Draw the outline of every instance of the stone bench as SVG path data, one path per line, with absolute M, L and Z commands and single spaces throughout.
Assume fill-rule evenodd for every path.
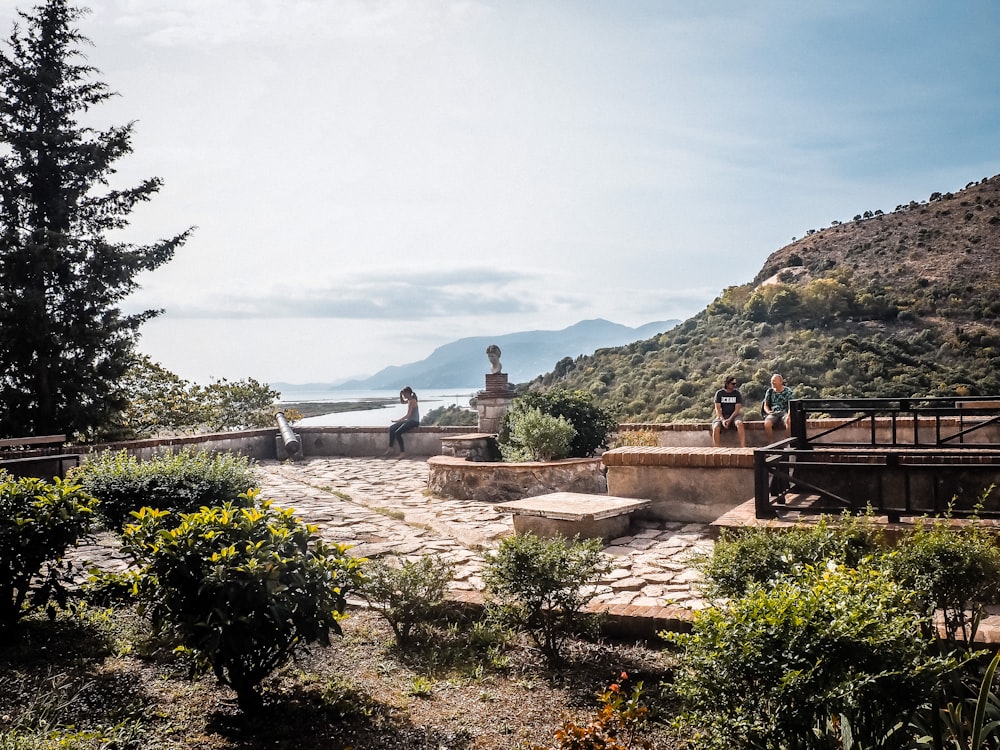
M 610 539 L 624 535 L 628 531 L 631 513 L 650 506 L 651 500 L 567 492 L 555 492 L 496 505 L 497 510 L 512 513 L 515 533 L 533 533 L 538 536 L 550 538 L 555 536 Z
M 703 523 L 710 523 L 720 516 L 754 496 L 754 452 L 753 448 L 697 447 L 627 446 L 606 451 L 601 457 L 607 473 L 608 492 L 615 496 L 650 499 L 652 503 L 641 515 L 661 520 Z

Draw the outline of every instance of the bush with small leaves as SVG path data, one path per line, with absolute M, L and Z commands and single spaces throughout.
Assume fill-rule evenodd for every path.
M 644 429 L 625 429 L 614 433 L 610 442 L 609 447 L 641 446 L 650 447 L 659 446 L 660 432 L 654 430 Z
M 696 612 L 690 633 L 663 635 L 683 648 L 674 688 L 687 705 L 680 723 L 699 734 L 697 746 L 710 749 L 879 747 L 886 750 L 909 747 L 912 740 L 905 721 L 933 694 L 943 677 L 960 665 L 956 659 L 937 656 L 933 640 L 922 637 L 909 592 L 873 568 L 857 570 L 831 563 L 820 568 L 805 567 L 796 578 L 781 578 L 771 586 L 752 586 L 742 597 Z
M 159 454 L 146 461 L 141 461 L 126 451 L 98 453 L 72 472 L 72 478 L 101 501 L 98 514 L 109 529 L 118 530 L 131 518 L 131 514 L 143 507 L 180 512 L 194 511 L 203 506 L 214 506 L 226 503 L 242 504 L 241 497 L 260 482 L 249 458 L 231 453 L 184 449 L 180 451 Z
M 503 441 L 498 444 L 504 461 L 513 462 L 558 460 L 568 457 L 570 452 L 570 443 L 577 432 L 566 418 L 553 416 L 515 401 L 507 415 L 507 429 Z
M 6 638 L 16 627 L 21 617 L 34 610 L 46 608 L 50 616 L 54 616 L 54 606 L 65 606 L 68 597 L 67 584 L 71 568 L 63 563 L 64 554 L 88 533 L 97 500 L 75 484 L 55 478 L 51 483 L 35 478 L 15 478 L 0 469 L 0 637 Z
M 415 561 L 395 557 L 381 558 L 373 562 L 367 567 L 361 592 L 374 609 L 388 621 L 400 645 L 408 644 L 414 626 L 421 626 L 434 621 L 440 616 L 448 587 L 454 577 L 455 565 L 435 555 L 425 555 Z
M 993 533 L 974 522 L 957 528 L 946 519 L 920 521 L 880 562 L 881 568 L 899 584 L 914 592 L 919 611 L 929 619 L 936 611 L 942 615 L 946 638 L 971 647 L 987 605 L 1000 603 L 1000 548 Z
M 583 630 L 582 608 L 596 595 L 593 587 L 610 569 L 609 561 L 603 554 L 600 539 L 570 540 L 560 537 L 545 539 L 529 533 L 504 538 L 493 556 L 485 561 L 483 579 L 488 591 L 501 611 L 509 620 L 528 633 L 549 660 L 556 663 L 562 661 L 562 647 L 569 634 Z
M 156 628 L 172 633 L 193 657 L 196 673 L 211 669 L 219 681 L 235 690 L 240 708 L 245 712 L 260 706 L 259 683 L 290 658 L 295 649 L 310 642 L 329 643 L 329 633 L 339 633 L 348 594 L 360 588 L 362 559 L 349 557 L 346 545 L 325 543 L 317 534 L 317 527 L 303 523 L 289 510 L 276 508 L 268 501 L 257 507 L 255 492 L 249 493 L 242 508 L 229 504 L 179 516 L 144 507 L 124 530 L 123 547 L 141 568 L 141 596 Z
M 823 516 L 815 525 L 803 526 L 778 533 L 768 529 L 750 528 L 737 531 L 724 530 L 714 547 L 711 556 L 698 562 L 705 579 L 704 590 L 709 596 L 726 597 L 740 596 L 755 585 L 772 583 L 783 577 L 796 574 L 805 566 L 820 567 L 830 560 L 855 568 L 867 557 L 878 553 L 880 546 L 879 534 L 868 518 L 845 515 L 835 522 Z
M 511 408 L 538 409 L 545 414 L 566 419 L 576 431 L 571 441 L 569 457 L 588 457 L 594 455 L 598 450 L 607 446 L 608 438 L 617 427 L 618 421 L 615 411 L 598 405 L 593 395 L 585 390 L 570 390 L 562 388 L 544 392 L 528 392 L 516 398 Z M 506 431 L 502 429 L 501 436 Z

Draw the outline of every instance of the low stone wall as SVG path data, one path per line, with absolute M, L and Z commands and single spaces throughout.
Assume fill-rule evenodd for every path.
M 663 520 L 704 523 L 710 523 L 754 496 L 754 460 L 752 448 L 658 447 L 623 447 L 606 451 L 601 458 L 606 468 L 608 491 L 613 496 L 649 499 L 653 504 L 636 515 Z
M 73 447 L 76 451 L 85 454 L 107 451 L 116 451 L 125 450 L 142 460 L 148 460 L 158 453 L 181 450 L 186 447 L 245 455 L 258 460 L 272 459 L 276 458 L 276 441 L 277 429 L 264 428 L 252 430 L 127 441 Z
M 353 457 L 380 456 L 388 447 L 388 423 L 385 428 L 361 427 L 306 427 L 294 429 L 301 439 L 301 452 L 303 456 L 349 456 Z M 406 448 L 406 454 L 410 456 L 436 456 L 442 453 L 442 437 L 461 435 L 469 432 L 469 427 L 420 427 L 404 433 L 403 437 Z
M 509 463 L 505 462 L 475 462 L 448 456 L 434 456 L 429 459 L 428 489 L 432 494 L 461 499 L 488 502 L 504 502 L 559 491 L 593 494 L 605 494 L 608 490 L 601 458 L 583 458 L 546 462 Z
M 89 453 L 106 450 L 126 450 L 143 460 L 168 450 L 178 450 L 188 445 L 208 450 L 232 452 L 261 460 L 274 460 L 277 456 L 278 429 L 275 427 L 244 431 L 107 443 L 90 446 L 74 447 L 76 452 Z M 293 427 L 301 442 L 300 456 L 337 456 L 368 457 L 381 455 L 388 446 L 388 428 L 360 427 Z M 420 427 L 403 434 L 408 454 L 417 457 L 439 455 L 442 450 L 442 437 L 467 433 L 468 427 Z

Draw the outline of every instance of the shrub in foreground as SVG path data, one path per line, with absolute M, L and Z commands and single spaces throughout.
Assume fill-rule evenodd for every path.
M 516 625 L 528 633 L 548 659 L 554 662 L 562 661 L 562 647 L 568 635 L 582 629 L 582 608 L 595 596 L 593 587 L 608 571 L 610 566 L 599 539 L 570 540 L 560 537 L 545 540 L 531 533 L 515 535 L 502 540 L 495 555 L 486 560 L 483 575 L 484 583 L 503 613 Z
M 340 635 L 347 594 L 359 588 L 361 560 L 347 556 L 345 545 L 329 545 L 317 536 L 317 527 L 303 523 L 288 510 L 279 509 L 266 502 L 258 508 L 254 504 L 256 493 L 248 493 L 246 508 L 227 504 L 178 516 L 145 507 L 137 515 L 137 521 L 125 527 L 123 547 L 141 567 L 141 590 L 155 627 L 173 634 L 194 659 L 196 672 L 212 671 L 219 681 L 235 690 L 239 706 L 246 712 L 260 705 L 259 683 L 285 662 L 297 647 L 314 642 L 328 644 L 330 632 Z
M 740 598 L 696 613 L 691 633 L 664 635 L 684 648 L 675 688 L 689 706 L 682 723 L 701 732 L 699 748 L 841 748 L 858 747 L 905 748 L 913 741 L 908 722 L 935 691 L 943 676 L 959 666 L 954 659 L 938 657 L 932 641 L 921 636 L 920 618 L 914 611 L 910 593 L 876 570 L 854 570 L 834 563 L 818 569 L 806 568 L 798 578 L 784 577 L 769 587 L 756 585 Z
M 868 518 L 845 515 L 834 521 L 822 516 L 816 524 L 789 529 L 780 533 L 764 528 L 749 528 L 736 531 L 724 530 L 713 549 L 712 555 L 699 566 L 706 579 L 705 590 L 709 596 L 733 597 L 742 595 L 755 585 L 773 583 L 785 576 L 798 574 L 805 566 L 822 567 L 830 560 L 854 569 L 866 558 L 879 552 L 881 545 L 879 535 Z
M 79 486 L 56 478 L 50 483 L 34 478 L 14 478 L 0 470 L 0 637 L 6 637 L 16 626 L 21 617 L 33 610 L 47 607 L 51 616 L 53 603 L 63 607 L 67 599 L 67 571 L 60 566 L 67 549 L 75 545 L 88 531 L 97 501 Z
M 955 528 L 947 519 L 919 521 L 913 531 L 907 534 L 896 547 L 882 558 L 881 565 L 888 575 L 914 593 L 917 607 L 926 616 L 928 624 L 936 611 L 942 615 L 946 638 L 971 647 L 986 606 L 1000 601 L 1000 548 L 993 533 L 974 523 Z
M 456 566 L 434 555 L 426 555 L 415 561 L 394 557 L 382 558 L 370 564 L 366 569 L 362 593 L 376 611 L 380 613 L 391 626 L 399 645 L 408 644 L 414 626 L 424 625 L 437 619 L 443 607 L 447 589 L 454 576 Z
M 141 461 L 126 451 L 101 453 L 93 456 L 72 473 L 72 478 L 101 501 L 99 515 L 109 529 L 120 529 L 133 513 L 144 507 L 177 512 L 190 512 L 205 506 L 242 503 L 241 496 L 258 485 L 259 480 L 248 457 L 230 453 L 186 449 L 159 454 L 146 461 Z

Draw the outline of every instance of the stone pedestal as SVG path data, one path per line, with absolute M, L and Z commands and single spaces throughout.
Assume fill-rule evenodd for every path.
M 486 384 L 486 390 L 477 393 L 478 429 L 479 433 L 494 434 L 499 433 L 508 409 L 515 395 L 508 382 L 508 377 L 506 373 L 485 374 Z

